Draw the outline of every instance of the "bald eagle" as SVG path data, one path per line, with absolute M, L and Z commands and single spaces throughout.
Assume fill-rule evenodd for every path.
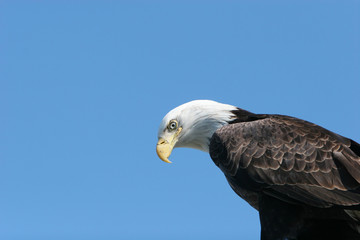
M 159 127 L 156 151 L 160 159 L 167 162 L 174 147 L 185 147 L 198 149 L 209 153 L 213 161 L 222 171 L 233 190 L 259 212 L 262 240 L 284 239 L 360 239 L 360 146 L 357 142 L 332 132 L 312 123 L 296 118 L 283 115 L 257 114 L 229 105 L 207 100 L 196 100 L 184 104 L 170 111 L 163 119 Z

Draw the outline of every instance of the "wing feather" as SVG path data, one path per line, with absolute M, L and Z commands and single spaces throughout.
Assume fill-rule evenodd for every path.
M 232 187 L 256 191 L 263 191 L 283 197 L 285 196 L 290 201 L 299 201 L 304 203 L 322 206 L 342 205 L 347 206 L 360 204 L 360 158 L 359 153 L 360 145 L 353 141 L 331 132 L 314 124 L 298 119 L 286 116 L 276 115 L 269 115 L 269 117 L 249 122 L 240 122 L 225 126 L 215 132 L 210 143 L 210 153 L 213 160 L 231 181 Z M 256 183 L 254 189 L 247 189 L 249 181 Z

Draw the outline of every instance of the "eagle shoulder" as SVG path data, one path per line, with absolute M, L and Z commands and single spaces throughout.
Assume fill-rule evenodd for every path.
M 312 123 L 296 118 L 280 115 L 268 115 L 267 117 L 252 121 L 242 122 L 227 125 L 217 130 L 212 137 L 209 148 L 211 157 L 216 165 L 223 171 L 234 190 L 239 193 L 242 188 L 249 190 L 258 191 L 290 201 L 294 200 L 313 205 L 326 207 L 334 205 L 352 206 L 360 204 L 360 147 L 356 142 L 341 136 Z

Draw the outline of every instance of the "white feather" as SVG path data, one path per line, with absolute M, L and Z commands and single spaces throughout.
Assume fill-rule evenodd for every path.
M 209 141 L 214 132 L 219 128 L 225 125 L 236 116 L 231 111 L 238 109 L 233 106 L 209 100 L 195 100 L 179 106 L 169 112 L 163 119 L 159 128 L 158 137 L 166 138 L 166 136 L 172 134 L 166 129 L 171 120 L 177 120 L 182 130 L 174 147 L 184 147 L 193 148 L 208 152 L 209 150 Z

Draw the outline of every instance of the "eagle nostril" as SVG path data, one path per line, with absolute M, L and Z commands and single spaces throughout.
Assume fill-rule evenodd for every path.
M 161 138 L 161 140 L 160 138 L 157 144 L 157 145 L 161 145 L 166 143 L 166 141 L 165 140 Z

